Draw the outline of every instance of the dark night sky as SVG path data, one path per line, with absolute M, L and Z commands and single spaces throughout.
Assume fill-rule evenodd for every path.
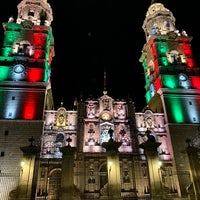
M 64 100 L 64 105 L 67 109 L 71 109 L 75 98 L 83 94 L 84 97 L 88 96 L 99 97 L 103 95 L 103 79 L 104 69 L 107 73 L 107 87 L 108 95 L 114 98 L 127 98 L 129 95 L 135 103 L 136 111 L 140 111 L 145 106 L 144 96 L 145 92 L 144 87 L 144 78 L 142 65 L 139 62 L 142 48 L 145 43 L 145 36 L 142 27 L 148 7 L 150 6 L 150 0 L 141 0 L 137 1 L 131 0 L 68 0 L 62 1 L 48 0 L 53 10 L 53 15 L 54 19 L 52 25 L 55 43 L 55 56 L 52 63 L 52 85 L 55 107 L 56 109 L 60 104 L 61 100 Z M 193 36 L 192 44 L 193 54 L 198 67 L 200 63 L 200 35 L 199 24 L 200 14 L 198 1 L 192 0 L 184 2 L 180 0 L 163 0 L 165 7 L 171 10 L 176 20 L 176 27 L 180 30 L 185 29 L 188 35 Z M 5 22 L 12 15 L 16 20 L 17 4 L 22 0 L 6 0 L 1 7 L 0 18 L 1 22 Z M 1 38 L 3 38 L 3 28 L 0 30 Z

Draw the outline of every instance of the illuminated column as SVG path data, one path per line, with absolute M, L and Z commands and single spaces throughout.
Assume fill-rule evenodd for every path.
M 197 152 L 198 154 L 199 149 L 191 146 L 188 146 L 187 148 L 187 152 L 190 165 L 191 171 L 190 169 L 190 174 L 192 181 L 190 185 L 186 188 L 188 194 L 190 194 L 190 198 L 193 199 L 197 200 L 200 199 L 200 175 L 198 171 L 199 171 L 200 167 L 199 158 Z M 194 193 L 193 191 L 194 189 Z
M 160 200 L 164 199 L 162 197 L 163 192 L 160 168 L 159 164 L 157 148 L 159 147 L 161 143 L 156 142 L 154 137 L 153 136 L 149 136 L 149 139 L 145 142 L 141 144 L 140 145 L 141 148 L 143 148 L 147 159 L 148 164 L 148 168 L 150 181 L 150 188 L 151 200 Z
M 74 154 L 76 150 L 76 147 L 72 147 L 69 145 L 67 146 L 61 147 L 60 150 L 62 153 L 63 154 L 62 159 L 62 169 L 61 186 L 61 196 L 60 200 L 70 200 L 79 199 L 80 197 L 75 193 L 74 178 Z
M 33 177 L 34 177 L 34 173 L 35 163 L 36 154 L 40 152 L 40 148 L 36 146 L 32 145 L 32 142 L 35 140 L 32 138 L 28 140 L 31 142 L 31 145 L 29 146 L 22 147 L 20 148 L 23 153 L 23 157 L 21 163 L 21 169 L 20 174 L 19 185 L 17 191 L 17 199 L 20 200 L 27 200 L 34 199 L 35 194 L 34 193 L 32 186 L 35 185 Z
M 108 180 L 108 199 L 118 200 L 122 199 L 121 196 L 121 182 L 120 169 L 120 165 L 119 158 L 118 149 L 121 145 L 121 142 L 117 142 L 112 139 L 112 136 L 111 139 L 107 142 L 102 143 L 102 146 L 106 149 L 107 155 L 107 162 Z M 110 131 L 112 131 L 111 129 Z

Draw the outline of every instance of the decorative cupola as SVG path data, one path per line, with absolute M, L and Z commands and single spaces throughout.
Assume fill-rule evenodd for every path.
M 165 35 L 169 32 L 173 31 L 177 31 L 175 25 L 175 19 L 171 11 L 166 8 L 165 8 L 163 4 L 158 2 L 154 0 L 152 0 L 151 5 L 150 5 L 146 14 L 146 18 L 145 19 L 142 27 L 144 31 L 146 36 L 146 40 L 148 40 L 150 35 Z
M 30 21 L 36 25 L 41 25 L 50 26 L 52 21 L 53 21 L 53 17 L 52 10 L 50 6 L 47 2 L 47 0 L 22 0 L 18 5 L 18 10 L 17 23 L 21 24 L 23 22 L 27 20 Z

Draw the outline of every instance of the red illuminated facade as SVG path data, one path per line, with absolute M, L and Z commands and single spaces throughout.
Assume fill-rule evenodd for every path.
M 172 13 L 161 4 L 157 3 L 158 4 L 152 4 L 148 9 L 146 18 L 144 22 L 143 27 L 146 37 L 146 43 L 143 48 L 140 60 L 144 68 L 146 85 L 145 84 L 146 94 L 146 100 L 150 108 L 155 112 L 159 111 L 163 112 L 164 110 L 168 122 L 176 123 L 200 123 L 199 98 L 200 84 L 199 67 L 196 67 L 191 48 L 191 43 L 192 37 L 187 35 L 186 31 L 179 32 L 175 26 L 175 19 Z M 185 115 L 181 119 L 176 117 L 178 115 Z M 158 105 L 157 101 L 163 102 Z
M 10 119 L 17 119 L 38 120 L 43 118 L 43 112 L 46 99 L 46 91 L 50 84 L 51 62 L 52 58 L 54 55 L 54 42 L 51 27 L 48 25 L 51 23 L 52 19 L 51 9 L 49 8 L 48 4 L 44 2 L 39 6 L 35 3 L 31 1 L 32 5 L 36 10 L 32 13 L 31 9 L 27 9 L 27 1 L 22 1 L 18 6 L 17 24 L 12 17 L 7 23 L 3 23 L 4 31 L 4 39 L 0 59 L 0 95 L 5 97 L 1 98 L 0 107 L 0 114 L 1 118 Z M 40 13 L 44 12 L 46 17 L 43 19 Z M 51 107 L 53 105 L 47 105 Z

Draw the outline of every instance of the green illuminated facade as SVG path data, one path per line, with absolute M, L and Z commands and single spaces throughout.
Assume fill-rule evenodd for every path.
M 175 27 L 175 20 L 171 12 L 158 3 L 149 7 L 143 26 L 146 36 L 147 43 L 143 46 L 142 54 L 140 60 L 144 68 L 146 85 L 145 84 L 146 94 L 146 100 L 150 107 L 154 112 L 163 111 L 165 112 L 167 119 L 169 123 L 200 123 L 200 112 L 199 108 L 200 102 L 200 98 L 199 94 L 200 90 L 200 82 L 199 69 L 195 64 L 191 48 L 191 44 L 192 37 L 188 36 L 185 31 L 179 32 Z M 161 105 L 154 103 L 154 102 L 162 101 Z
M 175 23 L 175 19 L 171 11 L 164 7 L 163 3 L 154 2 L 148 9 L 143 25 L 143 29 L 146 37 L 146 43 L 143 48 L 140 60 L 144 69 L 146 85 L 145 84 L 147 108 L 156 113 L 157 112 L 164 113 L 167 131 L 170 136 L 169 144 L 171 145 L 173 154 L 172 157 L 172 163 L 176 166 L 175 173 L 177 176 L 179 183 L 178 193 L 179 193 L 181 199 L 186 199 L 190 196 L 191 199 L 200 199 L 199 183 L 194 180 L 199 176 L 195 173 L 199 173 L 192 168 L 191 160 L 187 158 L 187 142 L 190 147 L 195 149 L 199 139 L 198 135 L 200 120 L 200 68 L 195 63 L 191 48 L 191 43 L 192 37 L 187 35 L 186 31 L 179 32 L 176 28 Z M 188 189 L 190 184 L 188 186 L 188 176 L 192 177 L 194 186 L 189 193 Z M 196 154 L 196 165 L 198 161 L 198 158 Z M 195 195 L 191 195 L 194 191 Z M 193 158 L 192 162 L 194 162 L 194 156 Z

